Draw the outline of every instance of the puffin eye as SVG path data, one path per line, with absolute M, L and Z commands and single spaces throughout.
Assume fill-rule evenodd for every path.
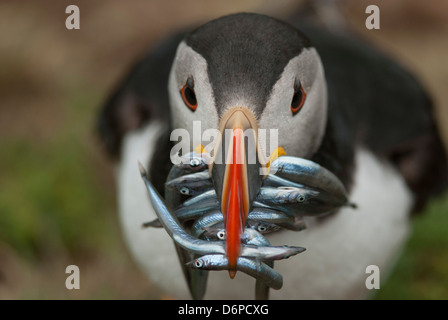
M 197 102 L 196 95 L 194 89 L 194 85 L 193 78 L 189 77 L 186 82 L 185 84 L 180 91 L 183 100 L 186 105 L 190 110 L 195 111 L 197 107 Z
M 294 94 L 291 103 L 291 111 L 293 115 L 295 115 L 300 111 L 303 106 L 304 102 L 305 102 L 306 94 L 301 83 L 300 82 L 298 86 L 296 82 L 295 86 Z

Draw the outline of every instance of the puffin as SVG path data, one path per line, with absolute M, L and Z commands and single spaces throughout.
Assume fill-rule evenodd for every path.
M 379 269 L 383 285 L 411 232 L 412 216 L 422 211 L 430 198 L 446 189 L 448 174 L 446 154 L 435 120 L 429 95 L 412 73 L 382 52 L 351 34 L 332 32 L 301 19 L 286 21 L 255 13 L 238 13 L 221 17 L 206 23 L 193 30 L 169 36 L 142 55 L 112 92 L 99 113 L 97 129 L 107 152 L 115 160 L 119 217 L 124 237 L 131 253 L 151 283 L 168 296 L 180 299 L 190 299 L 189 285 L 184 279 L 184 267 L 180 264 L 174 243 L 163 229 L 142 229 L 142 223 L 157 218 L 136 164 L 140 161 L 147 169 L 149 179 L 163 198 L 166 179 L 172 166 L 171 156 L 174 144 L 171 134 L 176 128 L 200 137 L 205 131 L 230 129 L 236 142 L 241 140 L 234 128 L 276 129 L 278 142 L 288 156 L 309 159 L 327 169 L 340 179 L 356 209 L 343 207 L 325 216 L 305 217 L 306 229 L 301 231 L 281 230 L 266 236 L 272 244 L 300 245 L 308 250 L 300 255 L 277 263 L 274 268 L 283 275 L 283 288 L 271 292 L 272 299 L 366 299 L 375 293 L 366 284 L 369 267 L 373 265 Z M 230 187 L 235 187 L 241 198 L 233 221 L 241 220 L 260 188 L 261 176 L 248 166 L 236 179 L 243 183 L 228 182 L 229 164 L 213 164 L 212 178 L 218 196 L 228 201 Z M 243 273 L 212 271 L 209 275 L 205 299 L 252 299 L 255 280 Z M 229 263 L 238 256 L 238 242 L 229 249 Z M 262 150 L 257 157 L 269 157 L 269 150 Z M 239 156 L 245 152 L 245 147 L 232 151 Z M 230 214 L 224 204 L 222 214 Z

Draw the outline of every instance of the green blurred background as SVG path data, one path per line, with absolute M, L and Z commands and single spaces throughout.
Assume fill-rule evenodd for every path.
M 281 17 L 298 8 L 302 1 L 237 0 L 223 1 L 195 0 L 135 1 L 64 1 L 60 0 L 30 1 L 1 1 L 0 6 L 0 299 L 152 299 L 169 298 L 148 282 L 134 263 L 126 250 L 118 223 L 113 162 L 108 159 L 94 131 L 95 119 L 101 105 L 116 83 L 126 72 L 134 60 L 155 42 L 179 28 L 202 22 L 231 12 L 252 11 Z M 444 140 L 448 142 L 448 17 L 448 2 L 444 0 L 421 1 L 417 0 L 378 1 L 340 0 L 341 9 L 349 26 L 412 70 L 421 80 L 433 97 L 437 107 L 436 112 Z M 414 231 L 388 282 L 383 279 L 377 298 L 384 299 L 448 299 L 448 193 L 430 203 L 425 212 L 414 219 Z M 381 30 L 368 31 L 365 26 L 365 7 L 370 4 L 378 4 L 381 10 Z M 65 287 L 65 267 L 70 264 L 79 265 L 81 272 L 81 290 L 68 291 Z M 65 7 L 77 3 L 81 12 L 81 29 L 70 31 L 65 28 Z

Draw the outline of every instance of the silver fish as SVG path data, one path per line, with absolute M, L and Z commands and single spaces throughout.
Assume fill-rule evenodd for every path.
M 165 194 L 165 198 L 166 202 L 170 209 L 172 209 L 178 206 L 184 201 L 185 201 L 185 197 L 180 193 L 176 192 L 172 189 L 168 188 L 167 189 L 166 182 L 164 187 Z M 186 174 L 185 171 L 173 165 L 167 177 L 167 181 L 170 181 L 178 178 L 185 174 Z
M 207 169 L 208 169 L 208 165 L 210 162 L 210 158 L 208 154 L 206 153 L 202 153 L 192 152 L 182 156 L 180 159 L 180 163 L 175 166 L 186 172 L 190 173 L 203 171 Z
M 202 236 L 206 239 L 211 240 L 216 240 L 218 231 L 224 228 L 224 218 L 222 213 L 219 211 L 201 217 L 196 220 L 191 229 L 192 236 L 200 237 Z M 246 227 L 257 230 L 262 233 L 267 233 L 279 230 L 281 228 L 275 224 L 271 224 L 267 222 L 254 220 L 250 220 L 248 215 L 246 223 Z
M 265 187 L 291 187 L 302 188 L 306 187 L 305 185 L 292 181 L 286 179 L 278 176 L 276 175 L 270 174 L 268 175 L 267 175 L 264 181 L 262 186 Z
M 339 198 L 324 191 L 311 188 L 281 187 L 277 188 L 269 187 L 262 187 L 257 195 L 256 200 L 253 204 L 253 207 L 260 207 L 273 210 L 281 211 L 293 216 L 298 215 L 318 215 L 328 213 L 344 205 L 348 205 L 347 198 Z M 196 219 L 216 209 L 220 208 L 220 204 L 216 196 L 216 192 L 212 189 L 186 201 L 174 211 L 176 215 L 180 220 L 191 219 Z
M 287 213 L 277 211 L 272 209 L 262 208 L 256 207 L 249 213 L 248 220 L 249 221 L 251 220 L 260 222 L 260 224 L 256 226 L 257 231 L 264 233 L 269 233 L 259 229 L 263 227 L 263 223 L 266 223 L 269 230 L 271 228 L 270 224 L 286 229 L 296 231 L 300 231 L 306 228 L 305 224 L 301 217 L 288 215 Z M 268 207 L 273 208 L 273 205 Z M 286 210 L 283 207 L 282 210 Z
M 264 263 L 256 260 L 239 257 L 237 261 L 237 270 L 241 271 L 257 279 L 262 281 L 262 283 L 272 288 L 277 290 L 281 288 L 283 283 L 283 279 L 280 273 L 271 268 Z M 218 254 L 213 254 L 209 255 L 206 255 L 187 263 L 187 266 L 198 269 L 209 270 L 228 270 L 228 259 L 224 255 Z
M 327 192 L 341 199 L 347 198 L 346 190 L 340 179 L 327 169 L 312 161 L 297 157 L 281 156 L 272 162 L 270 169 L 276 176 L 310 187 L 319 189 Z
M 266 208 L 254 207 L 247 217 L 247 221 L 251 221 L 249 220 L 265 222 L 276 224 L 280 226 L 287 226 L 290 224 L 294 223 L 294 218 L 284 213 L 271 209 Z
M 264 187 L 260 189 L 257 200 L 277 209 L 277 208 L 281 208 L 292 215 L 318 215 L 328 213 L 342 206 L 347 205 L 347 198 L 340 199 L 324 191 L 310 188 L 278 187 L 280 188 Z
M 262 234 L 267 234 L 272 233 L 278 231 L 282 229 L 282 227 L 274 223 L 267 222 L 263 221 L 251 220 L 252 221 L 247 221 L 247 227 L 250 229 L 256 230 L 258 232 Z
M 182 220 L 187 218 L 191 220 L 191 217 L 197 218 L 204 214 L 208 213 L 213 210 L 221 207 L 221 205 L 217 198 L 215 190 L 211 189 L 199 195 L 189 199 L 176 208 L 175 213 L 178 218 Z M 258 208 L 263 208 L 288 212 L 286 208 L 278 207 L 274 208 L 263 202 L 255 200 L 251 206 Z M 192 210 L 192 212 L 189 211 Z
M 283 227 L 288 229 L 297 230 L 297 225 L 295 218 L 283 213 L 268 209 L 262 208 L 254 208 L 248 215 L 246 222 L 246 226 L 256 230 L 263 234 L 277 231 Z M 212 240 L 214 239 L 213 235 L 216 235 L 219 230 L 224 228 L 224 217 L 220 210 L 197 218 L 191 229 L 191 232 L 194 236 L 199 237 L 203 235 L 204 237 Z
M 316 188 L 313 189 L 320 192 L 323 197 L 325 195 L 326 201 L 325 199 L 327 205 L 335 207 L 344 206 L 348 206 L 355 209 L 358 208 L 356 204 L 349 202 L 345 194 L 345 190 L 343 195 L 340 193 L 335 193 L 333 194 L 328 191 Z M 305 188 L 314 188 L 312 187 L 306 186 L 302 184 L 285 179 L 275 175 L 269 174 L 266 178 L 263 183 L 263 187 L 282 187 Z
M 272 223 L 260 221 L 246 221 L 246 230 L 255 230 L 261 234 L 267 234 L 278 231 L 283 228 L 278 225 Z M 219 222 L 211 226 L 206 227 L 202 227 L 200 231 L 197 225 L 194 231 L 200 236 L 208 240 L 222 240 L 219 234 L 220 230 L 224 229 L 224 222 Z M 193 236 L 196 234 L 192 232 Z
M 270 244 L 268 240 L 260 233 L 255 230 L 256 229 L 246 228 L 243 234 L 242 239 L 242 243 L 259 246 L 269 246 Z M 261 278 L 256 278 L 255 295 L 256 300 L 267 300 L 269 297 L 269 285 L 265 283 L 265 279 Z M 225 230 L 223 229 L 218 231 L 216 235 L 219 240 L 225 240 Z M 267 266 L 273 269 L 274 265 L 274 261 L 265 261 Z M 201 268 L 196 270 L 202 270 Z
M 203 204 L 201 203 L 206 202 L 212 200 L 218 201 L 215 190 L 213 189 L 211 189 L 199 195 L 187 200 L 183 204 L 184 207 L 190 206 L 194 206 L 198 204 Z
M 220 213 L 220 205 L 216 197 L 215 198 L 207 199 L 202 202 L 192 205 L 186 206 L 185 203 L 176 208 L 174 212 L 175 216 L 182 222 L 190 220 L 195 220 L 205 215 L 219 211 Z
M 172 166 L 172 167 L 167 177 L 167 181 L 174 180 L 182 176 L 203 171 L 208 168 L 208 163 L 209 159 L 207 154 L 201 154 L 194 152 L 181 156 L 181 160 L 179 164 Z M 182 203 L 185 199 L 181 192 L 175 192 L 174 190 L 169 188 L 165 188 L 165 198 L 168 205 L 172 208 L 176 207 Z M 189 192 L 185 187 L 182 192 Z
M 279 230 L 283 228 L 295 231 L 300 231 L 306 229 L 306 226 L 303 220 L 299 217 L 292 217 L 282 213 L 267 209 L 254 208 L 254 209 L 248 216 L 246 223 L 248 227 L 254 229 L 263 234 L 271 233 Z M 193 212 L 187 212 L 190 213 L 194 213 L 194 215 L 182 215 L 177 219 L 182 220 L 196 219 L 196 220 L 191 229 L 191 234 L 198 238 L 203 237 L 208 240 L 215 240 L 218 230 L 225 228 L 224 227 L 224 220 L 222 212 L 216 207 L 212 212 L 204 215 L 200 215 Z M 150 227 L 157 228 L 163 228 L 157 217 L 155 220 L 148 222 L 142 224 L 142 228 L 146 228 Z
M 307 204 L 312 199 L 319 195 L 318 191 L 307 188 L 280 187 L 276 188 L 266 187 L 262 187 L 257 196 L 257 200 L 272 206 L 284 205 L 299 204 Z
M 270 246 L 270 244 L 268 240 L 259 232 L 254 229 L 250 228 L 245 228 L 244 232 L 242 236 L 242 242 L 246 244 L 258 246 Z
M 245 228 L 241 239 L 242 243 L 255 246 L 270 246 L 269 242 L 261 233 L 254 229 L 250 228 Z M 221 240 L 221 241 L 225 240 L 226 235 L 225 233 L 225 229 L 219 229 L 217 228 L 213 230 L 216 230 L 215 234 L 211 236 L 212 240 Z
M 142 178 L 146 184 L 147 190 L 155 212 L 158 217 L 160 222 L 168 234 L 177 244 L 183 248 L 199 255 L 214 254 L 225 254 L 225 248 L 223 242 L 216 242 L 200 240 L 187 233 L 181 226 L 176 217 L 172 215 L 165 203 L 147 177 L 146 169 L 139 162 L 139 167 Z M 304 251 L 306 250 L 300 247 L 286 246 L 278 246 L 260 247 L 242 244 L 240 257 L 248 257 L 257 258 L 261 260 L 276 260 L 285 259 Z
M 176 192 L 182 195 L 187 196 L 196 196 L 212 189 L 213 187 L 213 183 L 211 179 L 208 171 L 202 171 L 204 172 L 199 172 L 181 176 L 166 182 L 165 185 L 165 190 L 169 190 L 172 192 Z
M 223 224 L 224 218 L 222 213 L 218 208 L 218 210 L 212 213 L 204 215 L 198 218 L 193 224 L 191 228 L 191 234 L 196 237 L 200 238 L 204 235 L 206 228 L 208 228 L 212 226 L 219 225 L 219 229 L 215 228 L 214 231 L 218 232 L 218 230 L 223 229 Z M 205 235 L 205 239 L 212 239 L 206 235 Z M 212 234 L 209 235 L 212 236 Z
M 242 241 L 243 243 L 256 245 L 259 246 L 269 246 L 270 242 L 260 233 L 255 230 L 256 229 L 246 228 L 243 234 Z M 256 279 L 255 292 L 255 300 L 267 300 L 269 297 L 269 291 L 270 287 L 268 283 L 265 282 L 265 279 L 258 278 Z M 274 272 L 273 267 L 274 269 L 274 261 L 265 261 L 266 265 L 271 269 L 267 271 L 273 270 L 271 271 Z
M 256 246 L 243 244 L 240 256 L 244 257 L 253 258 L 257 258 L 260 260 L 266 261 L 279 260 L 286 259 L 292 256 L 296 255 L 305 251 L 306 249 L 302 247 L 284 245 L 282 246 Z
M 208 278 L 208 271 L 204 270 L 197 270 L 185 267 L 185 263 L 199 256 L 181 247 L 175 243 L 175 247 L 188 288 L 193 299 L 198 300 L 204 297 L 206 290 Z M 177 207 L 186 199 L 182 192 L 177 192 L 175 189 L 171 188 L 165 183 L 165 195 L 166 203 L 169 204 L 171 209 Z M 173 166 L 170 171 L 167 177 L 168 181 L 179 179 L 180 176 L 188 175 L 190 171 L 181 167 Z M 153 226 L 157 226 L 154 220 L 151 225 Z M 162 224 L 156 219 L 159 225 Z

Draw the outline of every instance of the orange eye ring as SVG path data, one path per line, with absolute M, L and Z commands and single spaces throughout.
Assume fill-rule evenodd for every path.
M 180 91 L 183 100 L 185 104 L 190 110 L 194 112 L 197 108 L 198 103 L 197 101 L 195 92 L 193 88 L 189 83 L 191 81 L 187 81 Z
M 304 104 L 306 97 L 306 93 L 301 83 L 300 82 L 300 86 L 295 85 L 295 90 L 291 103 L 291 111 L 293 115 L 295 115 L 300 111 Z

